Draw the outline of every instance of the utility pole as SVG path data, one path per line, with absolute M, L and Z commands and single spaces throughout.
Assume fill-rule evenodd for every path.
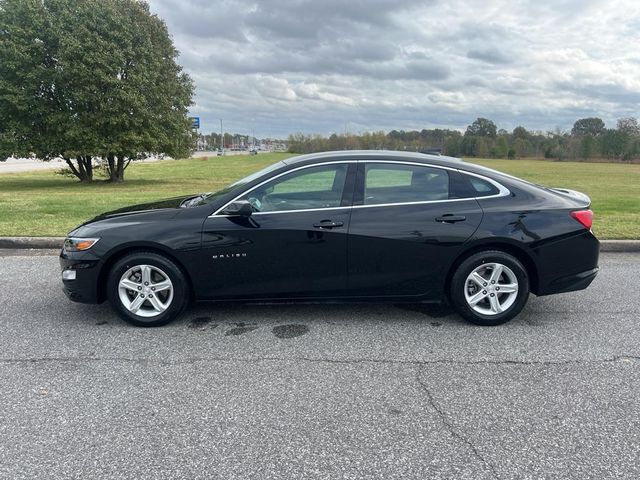
M 223 126 L 223 122 L 221 118 L 220 121 L 220 129 L 221 127 L 220 134 L 221 132 L 220 141 L 220 145 L 221 153 L 224 154 L 224 141 Z

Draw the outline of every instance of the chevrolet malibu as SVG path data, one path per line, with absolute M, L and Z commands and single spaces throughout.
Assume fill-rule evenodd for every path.
M 137 205 L 101 215 L 71 231 L 60 254 L 64 292 L 73 301 L 96 304 L 108 300 L 119 317 L 136 326 L 162 326 L 179 316 L 192 300 L 222 302 L 448 302 L 463 318 L 478 325 L 497 325 L 509 321 L 522 310 L 530 293 L 539 296 L 585 289 L 598 273 L 599 243 L 591 231 L 590 199 L 582 193 L 560 188 L 548 188 L 450 157 L 387 151 L 343 151 L 298 156 L 274 164 L 219 191 Z

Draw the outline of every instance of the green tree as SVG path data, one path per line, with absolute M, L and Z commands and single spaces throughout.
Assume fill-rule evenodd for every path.
M 631 136 L 622 130 L 616 129 L 606 129 L 602 134 L 600 140 L 601 153 L 604 157 L 611 158 L 619 158 L 623 156 L 627 148 Z
M 496 144 L 494 148 L 494 153 L 497 158 L 503 158 L 507 156 L 509 148 L 507 137 L 507 135 L 499 135 L 496 141 Z
M 192 103 L 193 83 L 176 62 L 177 53 L 163 21 L 150 13 L 147 2 L 132 0 L 0 0 L 0 157 L 33 155 L 44 160 L 62 157 L 80 181 L 92 181 L 92 164 L 100 159 L 106 164 L 111 182 L 123 182 L 125 169 L 131 161 L 154 155 L 184 156 L 193 148 L 195 139 L 187 114 L 188 108 Z
M 520 138 L 525 140 L 529 139 L 530 135 L 528 131 L 523 127 L 521 126 L 517 126 L 519 127 L 515 127 L 512 133 L 514 139 L 516 139 Z
M 488 119 L 479 117 L 472 124 L 468 126 L 465 135 L 469 135 L 483 137 L 488 137 L 495 138 L 497 134 L 497 128 L 494 122 Z
M 640 135 L 640 127 L 636 118 L 632 117 L 628 117 L 624 118 L 618 119 L 617 124 L 617 130 L 632 136 L 636 136 Z
M 529 154 L 531 149 L 531 145 L 529 141 L 520 137 L 519 137 L 514 140 L 512 149 L 513 148 L 517 157 L 525 157 Z
M 596 136 L 602 133 L 605 129 L 605 124 L 603 120 L 599 118 L 595 117 L 590 117 L 577 120 L 574 124 L 571 133 L 578 136 L 589 135 Z
M 461 142 L 461 136 L 450 136 L 446 138 L 444 143 L 443 152 L 445 155 L 457 157 L 461 154 L 460 144 Z
M 474 155 L 477 157 L 485 158 L 488 157 L 489 153 L 489 147 L 488 147 L 486 139 L 483 137 L 478 137 L 476 143 L 475 142 Z
M 596 149 L 596 145 L 595 138 L 591 135 L 586 135 L 581 139 L 580 150 L 580 154 L 582 158 L 586 160 L 590 158 L 594 153 Z

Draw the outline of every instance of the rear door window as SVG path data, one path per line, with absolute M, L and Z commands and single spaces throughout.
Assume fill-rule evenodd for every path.
M 433 167 L 415 165 L 378 163 L 365 163 L 364 192 L 364 205 L 374 205 L 434 201 L 445 200 L 449 199 L 449 175 L 446 170 Z

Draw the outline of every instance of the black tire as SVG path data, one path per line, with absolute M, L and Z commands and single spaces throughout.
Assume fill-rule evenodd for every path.
M 123 320 L 132 325 L 142 327 L 154 327 L 166 325 L 178 317 L 189 304 L 190 294 L 187 280 L 181 270 L 174 262 L 162 255 L 152 252 L 134 252 L 117 261 L 112 267 L 107 280 L 107 296 L 114 310 Z M 119 285 L 122 277 L 127 271 L 139 265 L 148 265 L 156 268 L 171 281 L 173 292 L 171 300 L 166 293 L 166 310 L 151 317 L 135 314 L 126 307 L 121 299 Z M 143 305 L 147 310 L 151 310 L 151 305 L 147 299 Z M 158 271 L 154 269 L 154 275 L 158 275 Z M 129 296 L 135 297 L 134 293 Z M 160 296 L 156 292 L 156 297 Z
M 465 259 L 456 269 L 450 284 L 450 297 L 452 305 L 457 312 L 468 321 L 475 324 L 485 326 L 494 326 L 506 323 L 518 315 L 526 303 L 529 295 L 529 278 L 526 270 L 520 261 L 513 256 L 501 251 L 489 250 L 474 254 Z M 466 289 L 475 287 L 472 280 L 467 286 L 467 280 L 473 271 L 484 265 L 493 263 L 500 264 L 507 267 L 517 280 L 518 290 L 514 301 L 503 312 L 488 315 L 476 311 L 467 301 L 465 294 Z M 495 292 L 491 297 L 504 298 L 507 294 L 487 289 L 496 287 L 492 285 L 485 290 L 481 287 L 476 287 L 483 292 Z M 478 307 L 489 306 L 489 297 L 483 297 L 482 303 L 478 302 Z

